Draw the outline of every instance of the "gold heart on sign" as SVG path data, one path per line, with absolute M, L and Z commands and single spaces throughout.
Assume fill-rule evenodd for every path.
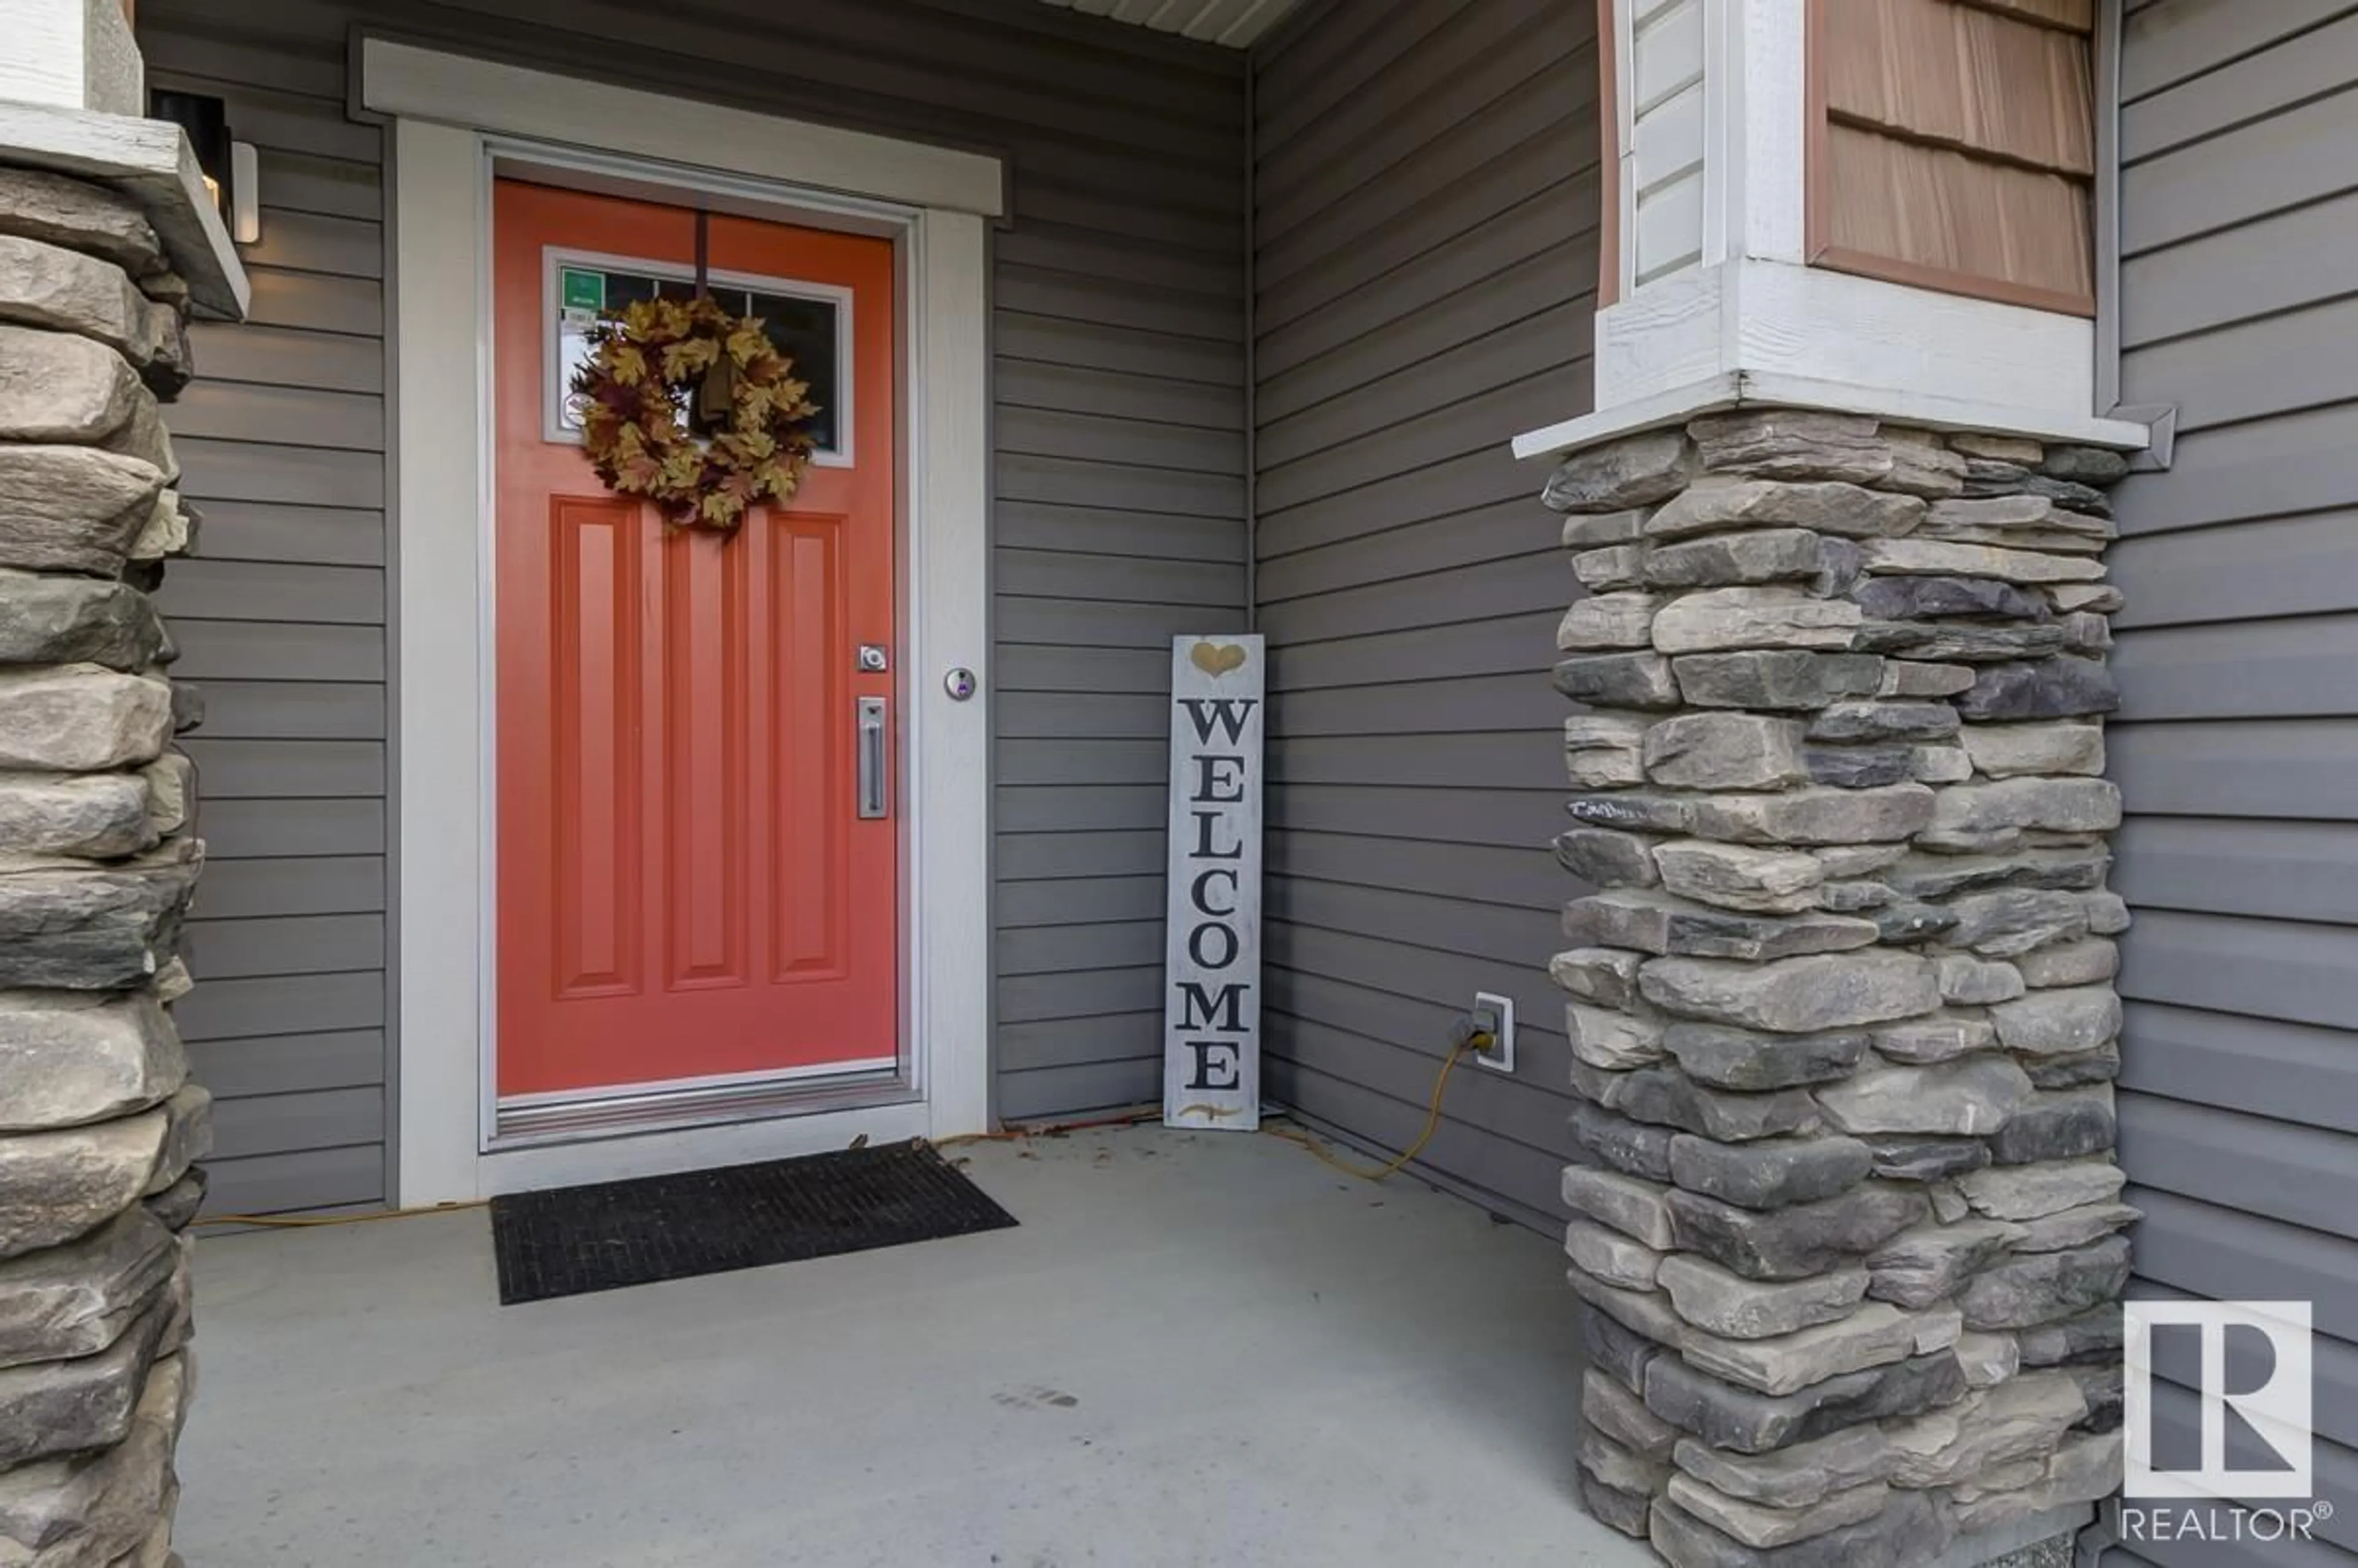
M 1206 641 L 1199 641 L 1191 651 L 1191 660 L 1200 669 L 1217 678 L 1242 666 L 1248 662 L 1249 653 L 1243 646 L 1235 644 L 1217 645 Z

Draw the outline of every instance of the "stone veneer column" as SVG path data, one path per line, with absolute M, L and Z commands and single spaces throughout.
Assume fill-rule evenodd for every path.
M 1936 435 L 1842 414 L 1747 410 L 1629 436 L 1572 456 L 1546 488 L 1588 596 L 1563 622 L 1555 685 L 1585 708 L 1565 724 L 1574 820 L 1557 853 L 1596 893 L 1570 903 L 1553 978 L 1571 996 L 1575 1162 L 1564 1174 L 1572 1283 L 1588 1304 L 1583 1484 L 1592 1511 L 1683 1568 L 1764 1564 L 1902 1568 L 2115 1488 L 2121 1458 L 2118 1299 L 2129 1271 L 2113 1101 L 2121 1009 L 2112 983 L 2125 907 L 2104 885 L 2119 797 L 2102 773 L 2112 589 L 2099 558 L 2113 532 L 2102 490 L 2125 470 L 2117 454 L 1996 436 Z
M 205 1190 L 192 1161 L 210 1149 L 210 1097 L 191 1082 L 168 1008 L 189 984 L 175 947 L 203 851 L 193 833 L 193 765 L 168 745 L 197 717 L 195 693 L 165 678 L 175 650 L 148 598 L 167 557 L 188 546 L 194 521 L 171 487 L 178 472 L 157 408 L 187 381 L 186 292 L 137 206 L 111 189 L 30 169 L 0 168 L 0 1563 L 27 1565 L 169 1564 L 174 1445 L 192 1387 L 189 1225 Z

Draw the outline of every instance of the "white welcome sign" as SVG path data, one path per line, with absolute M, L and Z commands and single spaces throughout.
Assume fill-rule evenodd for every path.
M 1165 996 L 1164 1122 L 1174 1127 L 1257 1130 L 1260 1119 L 1260 1017 L 1262 791 L 1265 691 L 1263 640 L 1259 635 L 1177 636 L 1174 643 Z

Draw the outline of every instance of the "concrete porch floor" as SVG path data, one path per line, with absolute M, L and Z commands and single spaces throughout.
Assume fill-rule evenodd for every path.
M 1377 1188 L 1343 1178 L 1277 1139 L 1141 1129 L 970 1148 L 970 1173 L 1022 1222 L 1016 1230 L 502 1309 L 482 1213 L 209 1238 L 199 1249 L 200 1390 L 181 1452 L 180 1546 L 192 1568 L 462 1568 L 814 1565 L 1518 1564 L 1639 1568 L 1652 1554 L 1582 1513 L 1574 1494 L 1580 1364 L 1575 1307 L 1554 1245 L 1401 1176 Z

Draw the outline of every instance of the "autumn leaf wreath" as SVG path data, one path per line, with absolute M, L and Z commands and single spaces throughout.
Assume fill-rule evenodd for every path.
M 616 493 L 644 497 L 672 524 L 730 532 L 757 502 L 788 500 L 798 489 L 814 449 L 810 422 L 818 410 L 788 359 L 776 351 L 757 319 L 733 317 L 708 295 L 694 298 L 643 300 L 599 321 L 587 334 L 591 354 L 570 385 L 580 411 L 585 448 L 600 480 Z

